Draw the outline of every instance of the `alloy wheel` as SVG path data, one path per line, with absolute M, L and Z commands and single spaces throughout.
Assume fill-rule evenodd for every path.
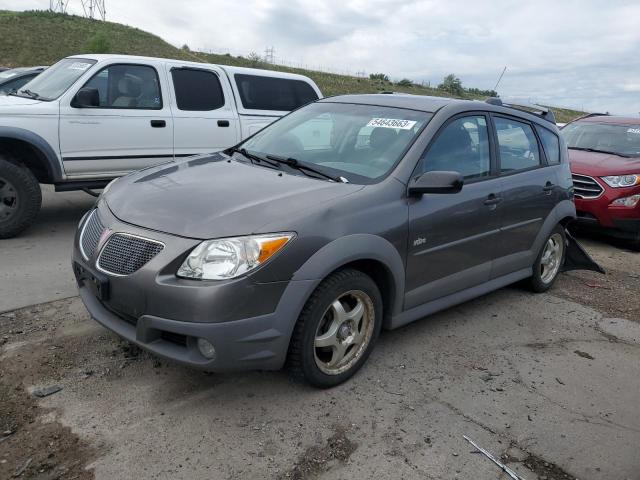
M 546 285 L 552 282 L 556 276 L 561 266 L 564 250 L 563 238 L 559 233 L 555 233 L 547 240 L 540 262 L 540 278 Z
M 358 360 L 369 344 L 373 335 L 375 322 L 375 312 L 373 301 L 365 292 L 358 290 L 352 290 L 341 295 L 332 302 L 323 315 L 317 329 L 314 341 L 314 356 L 316 364 L 323 373 L 330 375 L 338 375 L 350 369 Z

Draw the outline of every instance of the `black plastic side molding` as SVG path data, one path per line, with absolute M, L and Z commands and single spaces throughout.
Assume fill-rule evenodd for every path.
M 593 260 L 590 256 L 568 231 L 565 228 L 565 233 L 567 241 L 564 265 L 563 265 L 562 271 L 580 270 L 589 270 L 604 274 L 605 270 Z

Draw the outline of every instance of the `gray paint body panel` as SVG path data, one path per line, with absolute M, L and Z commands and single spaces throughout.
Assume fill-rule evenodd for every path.
M 98 204 L 105 226 L 161 241 L 168 247 L 132 276 L 110 279 L 115 297 L 102 305 L 81 285 L 81 295 L 93 317 L 122 336 L 158 354 L 199 367 L 218 371 L 242 368 L 280 368 L 284 362 L 294 324 L 311 293 L 328 274 L 352 262 L 371 261 L 383 267 L 392 292 L 385 327 L 394 328 L 531 275 L 533 262 L 550 231 L 561 221 L 575 217 L 571 178 L 563 146 L 562 163 L 465 185 L 459 193 L 409 197 L 406 189 L 419 159 L 446 120 L 461 113 L 482 111 L 513 115 L 555 131 L 555 126 L 533 115 L 477 102 L 394 95 L 339 96 L 320 101 L 372 104 L 410 108 L 431 113 L 433 117 L 391 174 L 378 183 L 364 186 L 329 182 L 231 160 L 223 154 L 172 162 L 132 174 L 116 182 Z M 295 232 L 296 238 L 265 265 L 245 277 L 223 282 L 199 282 L 175 278 L 175 273 L 189 251 L 203 239 L 271 232 Z M 193 335 L 211 339 L 220 355 L 213 361 L 204 360 L 194 345 Z M 172 344 L 158 335 L 162 330 L 188 336 L 186 347 Z M 491 192 L 504 197 L 496 208 L 483 204 Z M 84 261 L 78 251 L 76 238 L 74 261 L 91 269 L 93 260 Z M 116 313 L 138 318 L 136 327 L 126 326 Z M 555 185 L 550 194 L 542 190 L 547 181 Z

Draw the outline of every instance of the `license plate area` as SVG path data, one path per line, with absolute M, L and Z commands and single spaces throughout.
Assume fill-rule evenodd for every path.
M 73 267 L 77 282 L 79 286 L 86 286 L 99 300 L 104 301 L 109 300 L 109 279 L 103 274 L 91 270 L 75 262 Z

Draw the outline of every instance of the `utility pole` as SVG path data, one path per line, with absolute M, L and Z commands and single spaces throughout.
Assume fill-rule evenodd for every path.
M 95 19 L 97 17 L 103 21 L 105 21 L 106 17 L 106 11 L 105 0 L 80 0 L 86 17 L 91 19 Z
M 265 62 L 268 63 L 273 64 L 274 62 L 274 56 L 275 50 L 273 46 L 265 48 Z
M 66 13 L 66 2 L 63 0 L 50 0 L 50 6 L 49 10 L 52 12 L 57 13 Z

